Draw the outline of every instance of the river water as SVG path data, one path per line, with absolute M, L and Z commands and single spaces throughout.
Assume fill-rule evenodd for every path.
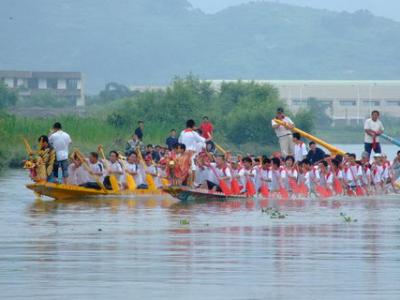
M 260 203 L 256 201 L 179 205 L 167 198 L 143 198 L 128 200 L 109 199 L 80 202 L 38 201 L 24 185 L 28 180 L 24 171 L 8 170 L 0 178 L 0 299 L 238 299 L 400 299 L 400 197 L 396 195 L 361 199 L 335 199 Z M 271 214 L 262 212 L 260 207 L 273 207 L 286 218 L 272 218 Z M 341 213 L 352 218 L 351 222 L 345 221 Z

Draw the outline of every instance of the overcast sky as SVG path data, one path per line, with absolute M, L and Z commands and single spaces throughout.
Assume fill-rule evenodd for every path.
M 383 16 L 400 21 L 400 0 L 276 0 L 270 2 L 277 2 L 294 4 L 319 8 L 324 8 L 332 10 L 341 11 L 345 10 L 348 11 L 354 11 L 360 9 L 367 9 L 376 15 Z M 210 13 L 220 10 L 229 6 L 235 5 L 252 1 L 248 0 L 189 0 L 195 7 L 200 8 L 204 11 Z

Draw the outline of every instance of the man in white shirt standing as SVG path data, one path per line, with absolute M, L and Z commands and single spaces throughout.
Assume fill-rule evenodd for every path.
M 278 124 L 273 120 L 272 121 L 272 128 L 274 128 L 279 141 L 282 156 L 285 157 L 289 155 L 294 155 L 294 144 L 292 138 L 292 132 L 288 129 L 285 127 Z M 288 117 L 284 115 L 284 109 L 282 108 L 278 108 L 277 110 L 276 119 L 281 120 L 286 123 L 291 125 L 294 126 L 294 124 L 292 120 Z
M 58 169 L 61 168 L 62 172 L 63 183 L 67 183 L 68 173 L 68 162 L 69 146 L 72 142 L 70 137 L 67 133 L 62 130 L 62 125 L 57 121 L 53 126 L 53 130 L 49 137 L 49 141 L 51 145 L 52 145 L 56 152 L 56 161 L 53 174 L 56 179 L 58 179 Z
M 186 147 L 186 151 L 192 152 L 193 153 L 197 153 L 201 151 L 201 150 L 205 148 L 205 145 L 206 139 L 198 134 L 194 129 L 196 123 L 192 120 L 188 120 L 186 123 L 186 129 L 182 131 L 179 137 L 179 143 L 184 144 Z
M 366 153 L 367 151 L 371 157 L 371 154 L 372 150 L 376 153 L 380 153 L 382 152 L 379 140 L 379 135 L 380 135 L 384 132 L 384 128 L 382 123 L 379 119 L 380 114 L 379 111 L 374 110 L 371 114 L 371 118 L 370 118 L 366 120 L 364 125 L 365 137 L 364 142 L 365 142 L 364 146 Z

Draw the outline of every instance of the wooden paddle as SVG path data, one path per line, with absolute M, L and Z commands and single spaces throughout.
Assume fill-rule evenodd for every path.
M 126 163 L 124 159 L 121 159 L 119 160 L 123 166 L 125 170 L 125 174 L 126 182 L 128 190 L 132 192 L 136 190 L 137 186 L 135 181 L 133 177 L 128 171 Z
M 240 189 L 238 181 L 237 182 L 236 178 L 232 178 L 231 183 L 231 189 L 233 194 L 236 195 L 240 194 Z
M 247 194 L 248 196 L 253 197 L 256 193 L 256 189 L 253 182 L 249 179 L 248 175 L 246 175 L 246 185 L 245 183 Z
M 227 196 L 233 195 L 231 190 L 228 186 L 226 182 L 219 177 L 214 167 L 210 164 L 209 165 L 210 169 L 212 170 L 217 179 L 219 183 L 219 186 L 222 192 Z
M 364 196 L 364 192 L 361 186 L 359 185 L 358 180 L 355 175 L 354 172 L 351 167 L 352 167 L 350 164 L 349 169 L 352 175 L 353 179 L 354 182 L 356 186 L 356 190 L 355 192 L 356 196 Z
M 29 156 L 32 156 L 34 153 L 28 141 L 25 137 L 22 137 L 22 138 L 25 148 L 26 151 Z
M 151 191 L 153 191 L 158 190 L 156 184 L 155 184 L 153 176 L 150 174 L 146 173 L 146 181 L 148 185 L 148 189 Z M 144 160 L 141 152 L 139 148 L 138 149 L 137 147 L 136 152 L 143 167 L 146 172 L 148 168 Z
M 110 174 L 109 176 L 111 187 L 113 192 L 119 192 L 119 184 L 117 179 L 114 174 Z M 98 150 L 99 150 L 107 169 L 110 169 L 110 164 L 106 157 L 104 153 L 104 151 L 101 145 L 99 145 Z
M 260 192 L 263 197 L 269 197 L 269 190 L 267 184 L 264 182 L 263 181 L 260 188 Z

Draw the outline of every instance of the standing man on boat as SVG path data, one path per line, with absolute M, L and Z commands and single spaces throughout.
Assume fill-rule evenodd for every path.
M 282 156 L 285 157 L 289 155 L 294 155 L 294 144 L 291 131 L 285 127 L 278 124 L 273 120 L 272 121 L 272 128 L 274 129 L 279 141 Z M 281 120 L 286 123 L 294 127 L 294 123 L 293 122 L 289 117 L 284 114 L 284 109 L 280 107 L 280 108 L 277 109 L 276 117 L 274 118 Z
M 134 133 L 136 134 L 140 141 L 143 141 L 143 136 L 144 122 L 142 121 L 138 121 L 138 127 L 136 128 Z
M 69 134 L 63 131 L 61 123 L 58 122 L 54 123 L 52 131 L 49 137 L 49 142 L 56 152 L 56 161 L 54 166 L 54 170 L 53 174 L 56 179 L 58 178 L 58 171 L 60 167 L 62 169 L 62 173 L 63 183 L 66 183 L 68 178 L 68 162 L 69 146 L 72 142 L 71 138 L 70 138 Z
M 199 144 L 203 145 L 203 149 L 205 146 L 206 139 L 198 134 L 194 129 L 195 125 L 195 121 L 191 119 L 186 122 L 186 129 L 182 131 L 179 137 L 179 143 L 184 144 L 186 147 L 186 151 L 194 153 L 199 152 Z
M 384 132 L 384 128 L 382 123 L 379 119 L 380 115 L 379 111 L 375 110 L 371 112 L 371 118 L 367 119 L 364 124 L 364 128 L 365 134 L 364 143 L 365 141 L 364 147 L 365 151 L 369 153 L 370 157 L 371 155 L 372 150 L 376 153 L 382 153 L 381 146 L 379 140 L 379 136 Z
M 212 123 L 210 122 L 208 117 L 206 116 L 203 117 L 203 121 L 201 124 L 199 128 L 201 129 L 202 135 L 206 140 L 211 140 L 213 136 L 214 127 Z

